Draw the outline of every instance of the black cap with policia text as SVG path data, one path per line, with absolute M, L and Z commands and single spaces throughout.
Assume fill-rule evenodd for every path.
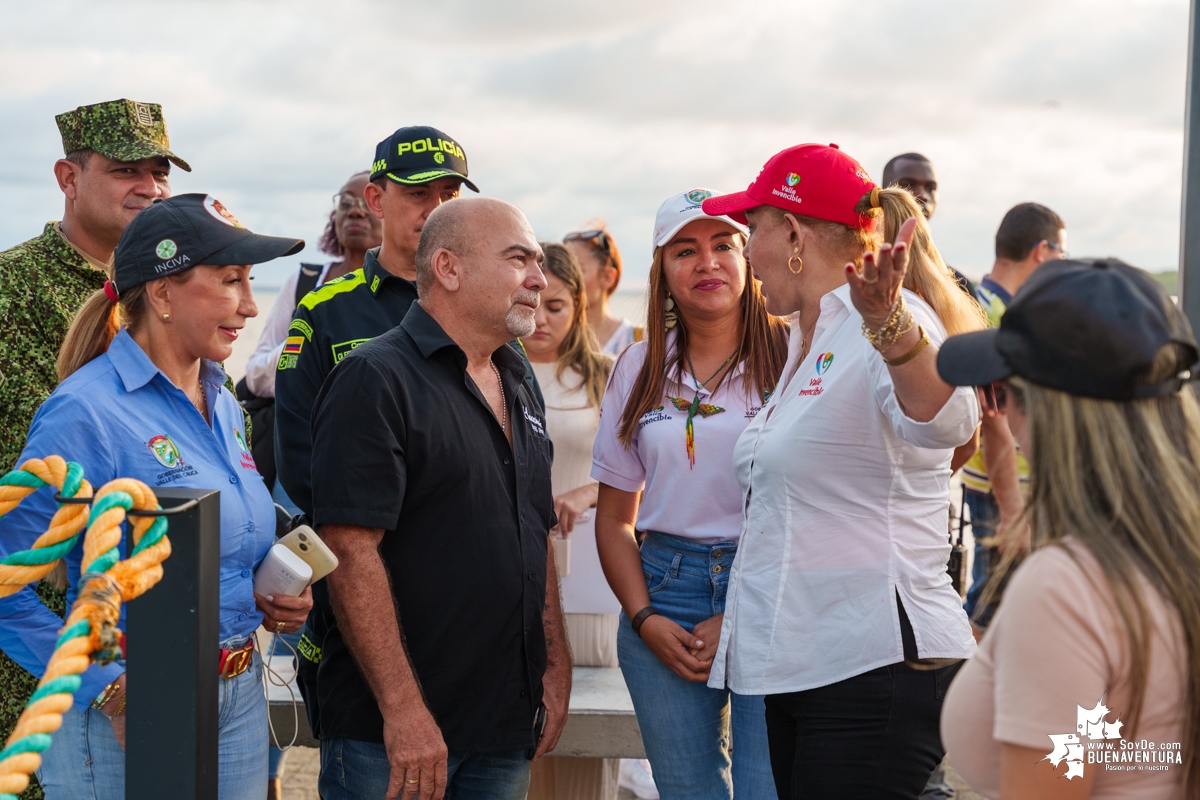
M 147 282 L 181 272 L 203 264 L 219 266 L 257 264 L 299 252 L 306 244 L 300 239 L 273 237 L 255 234 L 245 228 L 221 202 L 211 195 L 192 193 L 157 201 L 137 215 L 124 231 L 114 252 L 114 287 L 117 293 Z
M 459 177 L 465 186 L 475 192 L 480 191 L 468 178 L 467 159 L 461 146 L 447 134 L 430 126 L 411 126 L 399 129 L 377 145 L 375 157 L 371 170 L 370 179 L 374 180 L 383 176 L 401 185 L 421 185 L 446 177 Z
M 983 386 L 1015 375 L 1044 387 L 1079 396 L 1122 401 L 1160 397 L 1179 391 L 1184 385 L 1200 376 L 1195 367 L 1167 380 L 1149 384 L 1143 379 L 1162 347 L 1171 344 L 1183 347 L 1187 363 L 1195 364 L 1200 352 L 1187 318 L 1151 275 L 1115 259 L 1053 260 L 1038 268 L 1010 302 L 997 328 L 949 337 L 938 352 L 937 365 L 941 379 L 955 386 Z

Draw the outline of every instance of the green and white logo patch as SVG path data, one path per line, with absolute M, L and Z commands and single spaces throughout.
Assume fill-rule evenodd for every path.
M 155 249 L 156 254 L 159 258 L 164 260 L 169 259 L 175 256 L 178 249 L 175 242 L 169 239 L 164 239 L 158 243 Z

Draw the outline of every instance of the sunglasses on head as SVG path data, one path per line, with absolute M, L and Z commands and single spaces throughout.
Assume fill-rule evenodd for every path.
M 580 231 L 569 233 L 562 239 L 564 243 L 575 241 L 582 241 L 596 245 L 607 255 L 611 254 L 610 238 L 606 231 L 597 229 L 593 230 Z

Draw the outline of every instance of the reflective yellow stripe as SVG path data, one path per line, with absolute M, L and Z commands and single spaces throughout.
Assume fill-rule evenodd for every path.
M 317 305 L 339 294 L 351 291 L 360 285 L 365 284 L 365 277 L 362 267 L 337 279 L 326 283 L 308 294 L 300 301 L 300 305 L 311 311 Z

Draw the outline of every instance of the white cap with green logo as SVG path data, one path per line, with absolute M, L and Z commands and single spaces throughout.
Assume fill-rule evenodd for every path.
M 721 193 L 709 189 L 699 188 L 679 193 L 669 198 L 662 203 L 657 211 L 653 237 L 653 247 L 657 248 L 666 244 L 687 224 L 698 219 L 713 219 L 727 224 L 743 234 L 748 234 L 748 228 L 726 216 L 712 216 L 703 212 L 701 205 L 704 200 Z

